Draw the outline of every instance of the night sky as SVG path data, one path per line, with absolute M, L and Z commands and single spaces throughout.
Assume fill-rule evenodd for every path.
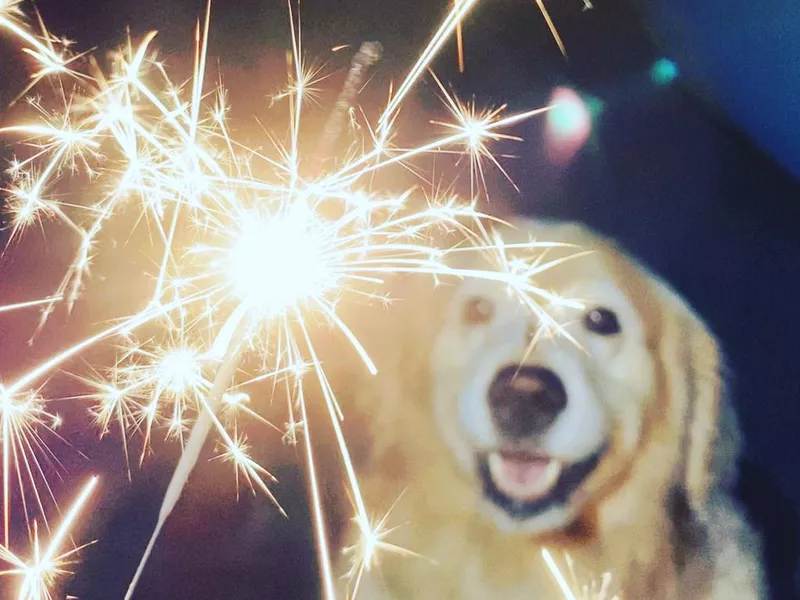
M 728 361 L 730 385 L 745 433 L 746 447 L 739 493 L 765 535 L 773 597 L 790 599 L 800 580 L 797 562 L 800 501 L 800 377 L 800 323 L 795 305 L 800 294 L 800 186 L 791 174 L 800 175 L 797 45 L 800 14 L 773 10 L 779 2 L 765 2 L 760 13 L 750 3 L 713 0 L 695 15 L 688 3 L 596 1 L 594 10 L 584 11 L 582 0 L 560 0 L 549 5 L 570 57 L 562 57 L 535 5 L 525 0 L 485 1 L 465 22 L 467 72 L 458 74 L 453 43 L 435 62 L 436 72 L 463 97 L 518 110 L 544 105 L 556 85 L 576 89 L 601 107 L 588 142 L 568 164 L 557 168 L 548 160 L 543 119 L 532 120 L 513 131 L 525 140 L 508 148 L 516 157 L 503 163 L 521 191 L 517 193 L 498 178 L 491 187 L 521 213 L 580 220 L 615 238 L 685 295 L 720 338 Z M 275 495 L 294 510 L 286 522 L 265 499 L 244 494 L 237 505 L 228 467 L 201 466 L 163 534 L 141 586 L 139 598 L 314 598 L 316 569 L 299 462 L 293 452 L 274 438 L 257 444 L 255 451 L 281 480 Z M 80 536 L 100 541 L 83 553 L 83 563 L 67 591 L 84 599 L 121 598 L 149 535 L 175 455 L 166 450 L 151 459 L 127 482 L 119 439 L 97 440 L 79 439 L 64 464 L 82 474 L 89 471 L 82 450 L 103 475 L 101 495 Z M 330 53 L 332 46 L 378 39 L 386 52 L 363 102 L 383 102 L 388 78 L 399 79 L 446 12 L 446 0 L 306 0 L 301 11 L 305 49 L 341 75 L 348 55 Z M 278 82 L 276 72 L 290 43 L 286 4 L 279 0 L 218 0 L 213 7 L 210 54 L 229 86 L 236 118 L 245 125 L 253 113 L 268 119 L 266 96 Z M 158 28 L 157 44 L 172 65 L 182 68 L 192 43 L 192 25 L 203 10 L 203 0 L 40 0 L 37 5 L 52 31 L 78 40 L 80 48 L 110 49 L 122 42 L 128 25 L 134 38 Z M 34 359 L 62 346 L 111 312 L 97 301 L 77 308 L 73 320 L 59 319 L 33 349 L 21 344 L 19 331 L 34 324 L 36 316 L 0 316 L 0 376 L 10 380 Z M 66 241 L 50 239 L 21 253 L 11 252 L 0 264 L 0 304 L 48 293 L 54 279 L 36 275 L 61 272 Z M 16 48 L 0 37 L 0 102 L 4 107 L 23 86 L 27 70 Z M 430 84 L 423 84 L 411 104 L 420 124 L 442 114 Z M 679 77 L 669 85 L 658 85 L 650 78 L 652 65 L 665 55 L 676 60 Z M 731 36 L 736 27 L 748 34 L 739 41 Z M 64 494 L 77 480 L 65 476 Z M 775 81 L 793 69 L 793 79 Z

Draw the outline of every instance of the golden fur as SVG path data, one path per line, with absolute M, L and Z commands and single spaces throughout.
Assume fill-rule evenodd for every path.
M 612 573 L 612 590 L 625 600 L 754 600 L 763 596 L 758 541 L 726 492 L 733 478 L 738 444 L 736 425 L 722 390 L 720 353 L 712 334 L 679 296 L 611 244 L 577 225 L 518 221 L 515 228 L 502 231 L 506 241 L 538 240 L 569 243 L 594 251 L 541 273 L 535 283 L 559 294 L 591 302 L 606 289 L 630 308 L 631 338 L 612 342 L 588 340 L 582 350 L 566 339 L 552 340 L 547 344 L 572 344 L 576 356 L 606 423 L 607 452 L 555 519 L 567 519 L 557 527 L 497 526 L 506 522 L 485 500 L 458 428 L 455 403 L 472 368 L 464 358 L 471 339 L 457 336 L 454 304 L 463 300 L 462 286 L 480 290 L 492 284 L 448 282 L 436 286 L 424 277 L 407 277 L 393 294 L 398 299 L 389 311 L 374 311 L 370 316 L 359 310 L 356 330 L 380 370 L 376 377 L 339 352 L 326 363 L 337 396 L 346 409 L 363 414 L 370 444 L 369 455 L 357 456 L 359 477 L 368 509 L 378 518 L 392 509 L 385 526 L 397 528 L 384 540 L 419 554 L 422 558 L 383 552 L 378 563 L 364 576 L 358 596 L 366 600 L 525 599 L 546 600 L 563 598 L 542 558 L 541 549 L 546 546 L 563 567 L 565 551 L 575 560 L 581 574 Z M 348 555 L 338 561 L 341 589 L 347 588 Z M 520 349 L 519 362 L 537 362 L 538 350 Z M 356 544 L 360 533 L 353 523 L 345 535 L 345 546 Z M 576 252 L 572 249 L 554 249 L 549 257 Z M 511 310 L 500 296 L 494 296 L 500 310 Z

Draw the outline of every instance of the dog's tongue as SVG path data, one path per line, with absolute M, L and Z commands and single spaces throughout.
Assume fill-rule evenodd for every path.
M 550 461 L 541 459 L 530 459 L 502 456 L 502 466 L 505 478 L 509 481 L 521 486 L 531 485 L 537 481 L 543 475 Z
M 537 457 L 520 453 L 491 453 L 488 458 L 488 465 L 493 481 L 500 491 L 513 499 L 524 501 L 535 500 L 547 494 L 555 484 L 561 471 L 560 463 L 553 459 Z

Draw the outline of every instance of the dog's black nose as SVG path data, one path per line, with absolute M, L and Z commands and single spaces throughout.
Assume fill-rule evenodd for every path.
M 501 434 L 515 438 L 525 438 L 542 432 L 547 429 L 565 407 L 567 402 L 566 391 L 559 377 L 551 370 L 537 366 L 515 365 L 503 368 L 495 378 L 489 389 L 489 402 L 493 419 Z

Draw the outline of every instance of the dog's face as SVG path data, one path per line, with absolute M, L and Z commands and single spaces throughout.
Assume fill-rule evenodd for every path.
M 433 409 L 439 432 L 465 476 L 480 488 L 481 510 L 503 531 L 537 534 L 565 528 L 631 469 L 649 421 L 657 411 L 664 411 L 665 383 L 659 356 L 662 321 L 669 317 L 650 277 L 597 239 L 572 226 L 536 226 L 526 223 L 522 231 L 506 233 L 507 242 L 527 241 L 531 232 L 539 240 L 573 242 L 581 247 L 551 250 L 548 259 L 590 250 L 590 254 L 570 259 L 536 276 L 536 285 L 563 298 L 580 300 L 584 309 L 544 306 L 564 330 L 543 335 L 540 321 L 503 284 L 475 279 L 464 280 L 449 296 L 432 350 L 431 368 Z

